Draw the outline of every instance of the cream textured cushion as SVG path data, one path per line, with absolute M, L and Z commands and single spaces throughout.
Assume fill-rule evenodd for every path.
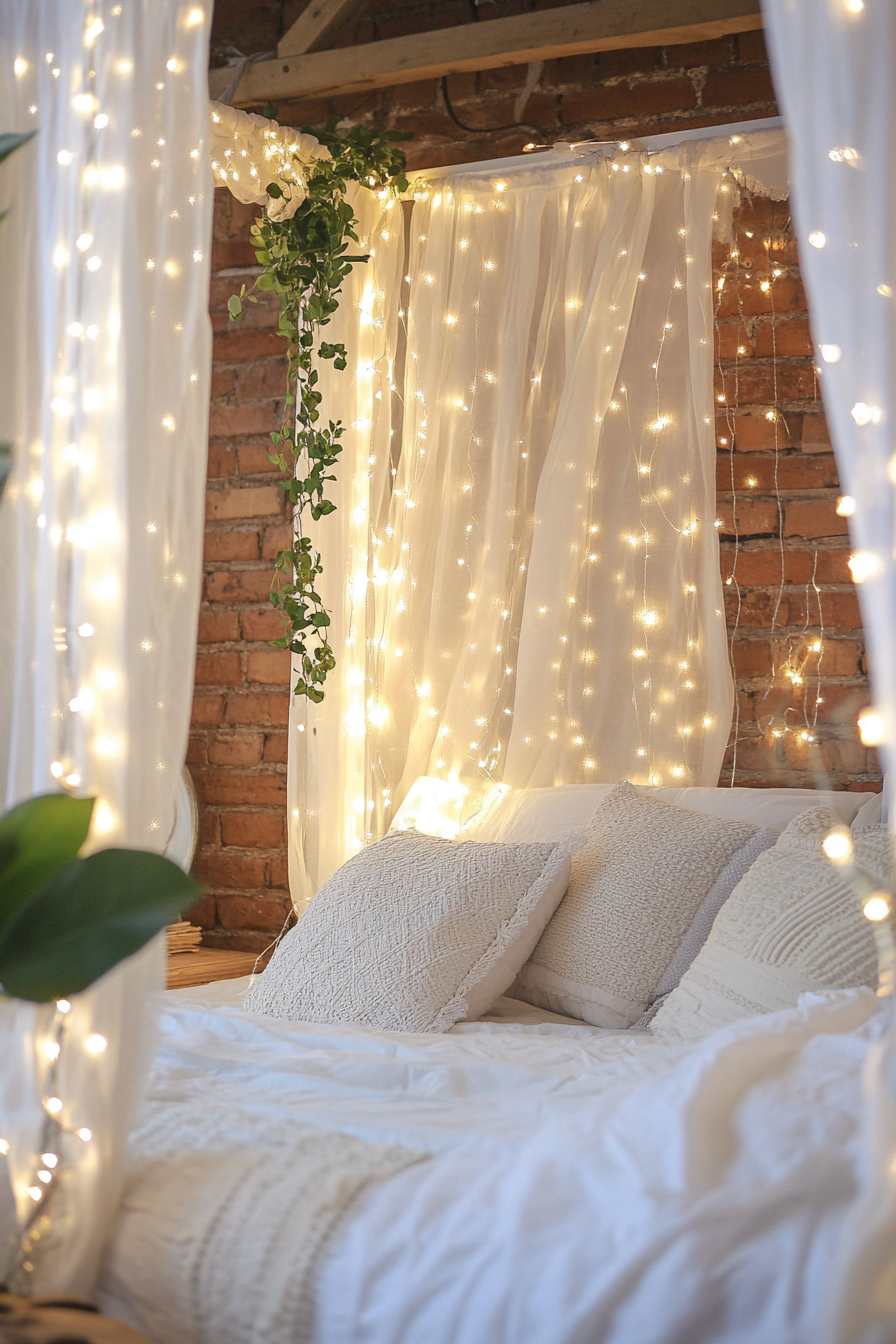
M 695 1039 L 739 1018 L 794 1007 L 803 992 L 876 984 L 877 966 L 873 930 L 862 914 L 859 899 L 823 854 L 822 841 L 839 819 L 829 808 L 816 808 L 793 818 L 774 847 L 759 857 L 720 910 L 707 941 L 685 975 L 653 1019 L 655 1033 Z M 856 864 L 888 889 L 890 885 L 890 839 L 885 829 L 855 835 Z
M 459 1020 L 480 1016 L 506 990 L 529 955 L 566 890 L 571 860 L 566 846 L 458 842 L 400 830 L 367 847 L 342 866 L 321 889 L 298 924 L 281 941 L 267 969 L 250 988 L 244 1006 L 251 1011 L 308 1022 L 355 1023 L 410 1032 L 445 1032 Z
M 561 1014 L 577 1017 L 597 1026 L 623 1028 L 641 1019 L 704 899 L 731 858 L 758 830 L 749 823 L 706 816 L 651 798 L 627 783 L 616 786 L 595 812 L 588 829 L 586 846 L 574 857 L 568 891 L 512 990 L 514 997 Z

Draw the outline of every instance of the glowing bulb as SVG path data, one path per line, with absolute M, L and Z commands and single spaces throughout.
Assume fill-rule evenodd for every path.
M 823 360 L 827 363 L 835 363 L 839 362 L 842 353 L 840 347 L 835 344 L 822 344 L 821 349 L 821 353 Z
M 64 772 L 64 768 L 63 763 L 57 760 L 52 762 L 49 767 L 51 775 L 56 779 L 60 779 Z
M 862 710 L 858 717 L 857 722 L 861 743 L 866 746 L 878 746 L 886 740 L 886 729 L 884 720 L 882 715 L 872 709 Z
M 70 1011 L 71 1007 L 70 1001 L 64 998 L 56 1000 L 56 1010 L 60 1013 L 64 1015 Z
M 91 638 L 95 633 L 95 628 L 89 621 L 78 625 L 78 634 L 84 638 Z
M 95 1055 L 103 1053 L 107 1049 L 108 1043 L 107 1039 L 101 1034 L 95 1033 L 87 1037 L 85 1044 L 85 1048 L 87 1052 Z
M 61 1099 L 52 1095 L 46 1099 L 44 1103 L 45 1108 L 50 1114 L 55 1115 L 59 1114 L 63 1108 L 63 1103 Z
M 849 557 L 848 564 L 853 582 L 859 584 L 864 582 L 878 575 L 883 567 L 879 558 L 870 552 L 856 552 Z
M 827 834 L 822 843 L 822 847 L 825 854 L 830 861 L 838 865 L 844 865 L 851 862 L 854 850 L 851 835 L 845 827 L 838 827 Z
M 56 1154 L 47 1152 L 41 1155 L 41 1160 L 45 1167 L 52 1169 L 58 1165 L 58 1157 Z
M 850 517 L 854 515 L 856 510 L 856 502 L 854 498 L 847 495 L 839 497 L 836 507 L 836 512 L 838 516 L 845 517 Z
M 880 895 L 876 895 L 867 900 L 863 907 L 863 914 L 870 921 L 875 922 L 879 922 L 887 918 L 889 914 L 889 904 L 886 898 Z
M 100 113 L 95 116 L 93 124 L 96 129 L 104 129 L 109 123 L 109 118 L 107 114 L 103 113 Z
M 200 25 L 204 20 L 204 12 L 201 8 L 195 7 L 188 12 L 184 23 L 188 27 L 192 27 Z
M 86 1143 L 92 1139 L 92 1132 L 88 1127 L 83 1127 L 76 1130 L 77 1137 Z
M 69 166 L 73 160 L 73 154 L 68 150 L 60 150 L 57 154 L 57 163 L 61 166 Z
M 881 411 L 879 407 L 869 406 L 865 403 L 860 401 L 855 403 L 851 409 L 850 414 L 858 426 L 862 427 L 870 423 L 879 423 L 881 416 Z
M 845 7 L 848 12 L 853 13 L 860 13 L 864 8 L 864 0 L 845 0 Z
M 43 1044 L 43 1052 L 48 1060 L 55 1061 L 59 1057 L 61 1048 L 59 1042 L 47 1040 Z
M 824 248 L 827 241 L 826 236 L 821 230 L 815 230 L 808 235 L 808 242 L 815 249 L 820 250 Z
M 87 270 L 93 273 L 99 270 L 102 264 L 101 259 L 97 256 L 91 256 L 86 263 Z

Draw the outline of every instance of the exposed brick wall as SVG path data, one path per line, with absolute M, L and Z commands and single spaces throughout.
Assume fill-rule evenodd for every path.
M 719 418 L 719 509 L 725 577 L 733 565 L 731 473 L 733 468 L 740 539 L 735 583 L 726 588 L 740 712 L 736 782 L 760 784 L 828 782 L 836 788 L 879 788 L 876 759 L 855 741 L 854 713 L 868 699 L 863 638 L 848 572 L 846 526 L 836 515 L 837 478 L 816 385 L 805 304 L 787 206 L 760 201 L 745 204 L 738 221 L 737 259 L 719 246 L 714 263 L 727 280 L 719 302 L 719 387 L 733 413 L 733 435 L 725 412 Z M 226 300 L 254 259 L 246 241 L 254 211 L 217 192 L 211 305 L 215 335 L 205 570 L 190 764 L 200 793 L 202 824 L 197 870 L 210 889 L 194 913 L 210 945 L 261 949 L 280 928 L 289 910 L 285 849 L 285 773 L 288 696 L 286 657 L 266 644 L 280 629 L 267 601 L 273 557 L 287 534 L 268 457 L 267 432 L 276 426 L 286 367 L 269 304 L 250 308 L 240 328 L 227 323 Z M 775 115 L 776 110 L 761 33 L 690 46 L 617 52 L 547 62 L 520 129 L 464 133 L 449 118 L 437 80 L 327 102 L 279 107 L 280 120 L 290 125 L 317 124 L 332 114 L 415 131 L 408 158 L 412 167 L 479 160 L 519 152 L 528 141 L 618 137 Z M 456 115 L 468 125 L 495 128 L 510 122 L 526 69 L 513 68 L 450 78 L 449 92 Z M 397 4 L 375 3 L 339 40 L 345 44 L 472 21 L 475 7 L 465 3 Z M 301 6 L 266 0 L 249 10 L 234 0 L 218 0 L 214 37 L 248 52 L 271 49 Z M 802 716 L 805 693 L 814 719 L 816 656 L 807 647 L 821 636 L 813 571 L 824 615 L 821 700 L 811 742 L 772 735 L 786 707 Z M 482 18 L 520 12 L 534 5 L 482 4 Z M 781 417 L 775 430 L 765 413 L 777 404 Z M 787 677 L 786 668 L 804 675 L 801 687 Z M 730 779 L 732 748 L 722 777 Z

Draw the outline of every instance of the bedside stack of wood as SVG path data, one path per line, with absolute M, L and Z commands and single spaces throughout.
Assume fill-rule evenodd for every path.
M 203 985 L 217 980 L 234 979 L 261 969 L 266 962 L 255 953 L 205 948 L 201 946 L 202 931 L 184 920 L 167 927 L 167 989 L 178 989 Z

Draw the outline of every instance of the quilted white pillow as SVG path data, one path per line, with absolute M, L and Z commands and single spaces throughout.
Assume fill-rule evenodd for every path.
M 708 939 L 691 966 L 652 1020 L 655 1033 L 695 1039 L 736 1019 L 795 1006 L 802 992 L 876 984 L 877 964 L 873 930 L 862 914 L 859 900 L 823 854 L 822 841 L 839 819 L 829 808 L 816 808 L 798 815 L 789 824 L 773 848 L 760 855 L 717 915 Z M 854 834 L 856 863 L 887 889 L 890 885 L 890 838 L 885 828 Z
M 323 886 L 301 920 L 281 941 L 267 969 L 249 989 L 244 1006 L 251 1011 L 308 1022 L 365 1024 L 382 1029 L 415 1032 L 445 1032 L 459 1020 L 479 1017 L 509 986 L 531 952 L 566 890 L 571 865 L 566 845 L 457 842 L 408 831 L 394 832 L 354 856 Z
M 657 800 L 626 783 L 616 786 L 596 810 L 587 832 L 587 844 L 573 859 L 568 891 L 512 990 L 513 996 L 554 1012 L 576 1017 L 597 1026 L 623 1028 L 640 1020 L 704 900 L 731 857 L 755 835 L 758 828 L 747 822 L 707 816 Z

